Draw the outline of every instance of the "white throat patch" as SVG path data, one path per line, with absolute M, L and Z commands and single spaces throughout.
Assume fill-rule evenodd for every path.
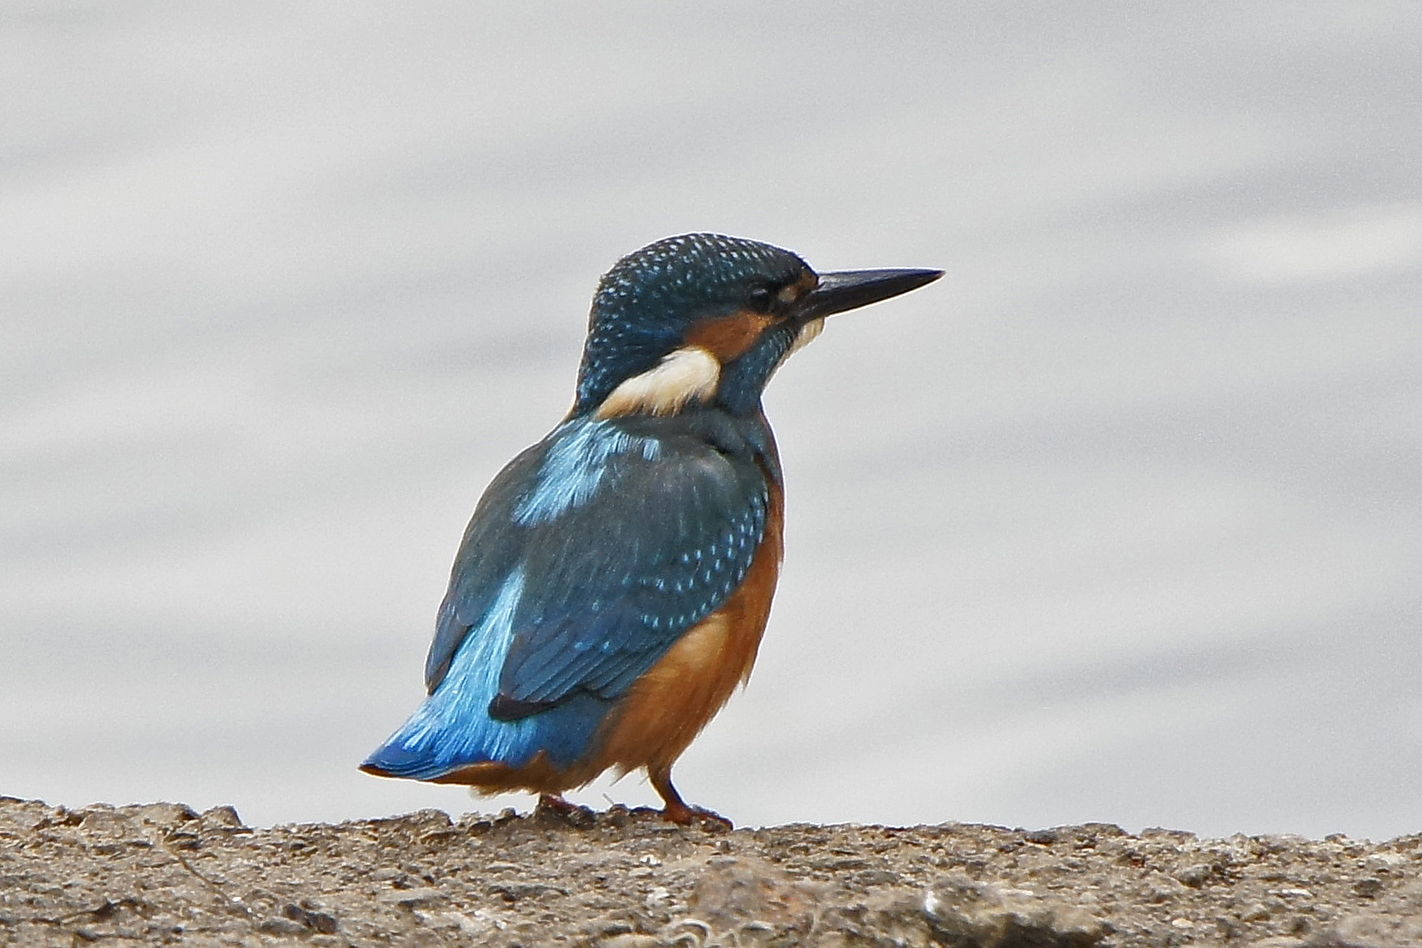
M 782 362 L 817 338 L 824 329 L 825 317 L 820 317 L 811 320 L 803 325 L 790 348 L 782 359 Z

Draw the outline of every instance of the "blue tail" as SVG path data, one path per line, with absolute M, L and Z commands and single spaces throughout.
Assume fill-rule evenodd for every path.
M 493 604 L 478 625 L 470 630 L 437 689 L 391 737 L 365 759 L 360 769 L 383 775 L 430 781 L 471 765 L 493 761 L 520 768 L 542 751 L 555 767 L 567 767 L 589 752 L 594 733 L 608 711 L 610 703 L 586 694 L 575 695 L 553 708 L 511 722 L 490 718 L 488 708 L 498 690 L 500 674 L 513 636 L 512 618 L 523 589 L 523 576 L 517 569 L 505 582 Z
M 381 775 L 431 781 L 471 765 L 488 762 L 502 763 L 517 768 L 530 762 L 541 750 L 556 768 L 567 768 L 590 751 L 595 731 L 608 710 L 608 703 L 589 695 L 576 695 L 558 706 L 513 722 L 493 719 L 487 713 L 489 698 L 472 696 L 459 685 L 457 660 L 445 681 L 395 733 L 365 759 L 360 768 Z

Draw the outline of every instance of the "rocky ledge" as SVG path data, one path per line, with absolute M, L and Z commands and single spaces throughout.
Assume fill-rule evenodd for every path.
M 468 815 L 453 822 L 441 811 L 331 825 L 244 826 L 230 806 L 200 812 L 175 804 L 66 808 L 0 797 L 0 943 L 20 945 L 147 944 L 216 945 L 563 945 L 609 948 L 744 946 L 1087 946 L 1208 945 L 1397 948 L 1422 945 L 1422 834 L 1375 844 L 1341 837 L 1260 836 L 1202 839 L 1181 831 L 1147 830 L 1135 836 L 1107 823 L 1028 830 L 953 823 L 913 827 L 791 825 L 734 831 L 668 825 L 648 811 Z

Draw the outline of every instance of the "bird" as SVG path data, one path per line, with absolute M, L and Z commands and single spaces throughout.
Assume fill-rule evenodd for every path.
M 685 825 L 699 819 L 730 826 L 729 819 L 685 802 L 670 779 L 674 762 L 750 674 L 768 618 L 783 553 L 783 474 L 775 439 L 761 403 L 766 384 L 788 357 L 819 336 L 826 318 L 925 286 L 944 274 L 936 269 L 872 269 L 817 273 L 797 254 L 763 242 L 712 233 L 692 233 L 660 239 L 620 259 L 600 280 L 594 296 L 571 411 L 547 436 L 519 454 L 488 484 L 462 537 L 424 668 L 427 696 L 405 723 L 359 765 L 367 774 L 470 786 L 477 793 L 534 792 L 541 806 L 572 810 L 563 795 L 611 769 L 619 776 L 642 768 L 663 802 L 662 818 Z

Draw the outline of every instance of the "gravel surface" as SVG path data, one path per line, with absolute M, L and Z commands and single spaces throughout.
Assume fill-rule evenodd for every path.
M 1422 834 L 1375 844 L 1341 837 L 1239 836 L 1219 840 L 1159 829 L 1131 835 L 1108 823 L 1028 830 L 961 824 L 909 827 L 795 825 L 734 831 L 668 825 L 647 811 L 467 815 L 454 823 L 440 810 L 334 825 L 244 826 L 230 806 L 198 813 L 178 803 L 72 809 L 0 797 L 0 943 L 20 945 L 149 944 L 218 945 L 572 945 L 605 948 L 814 945 L 837 946 L 1134 946 L 1138 945 L 1345 946 L 1422 946 Z

